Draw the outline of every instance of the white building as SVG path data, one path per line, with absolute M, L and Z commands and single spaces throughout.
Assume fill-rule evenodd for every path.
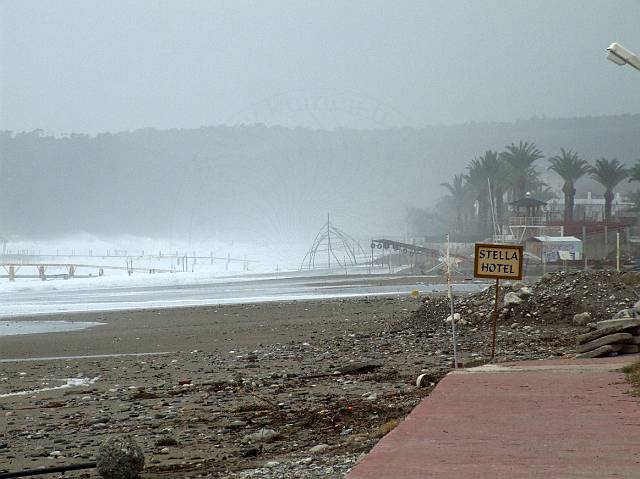
M 604 197 L 595 197 L 589 191 L 586 198 L 574 198 L 574 212 L 573 217 L 574 221 L 604 221 L 605 200 Z M 621 194 L 616 192 L 612 204 L 612 215 L 615 216 L 624 211 L 633 207 L 634 203 L 623 201 Z M 558 214 L 561 219 L 564 211 L 564 196 L 560 199 L 552 200 L 548 203 L 547 209 Z

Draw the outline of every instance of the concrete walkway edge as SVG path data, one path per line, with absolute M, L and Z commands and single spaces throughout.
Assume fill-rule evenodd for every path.
M 620 368 L 638 359 L 640 355 L 627 355 L 614 358 L 579 360 L 530 361 L 492 365 L 450 373 L 439 383 L 430 396 L 424 399 L 399 426 L 382 439 L 372 450 L 348 475 L 347 479 L 499 478 L 640 478 L 640 399 L 629 395 L 629 387 Z

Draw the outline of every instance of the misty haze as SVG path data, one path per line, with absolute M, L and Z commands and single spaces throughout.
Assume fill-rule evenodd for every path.
M 640 0 L 444 1 L 164 1 L 0 0 L 0 478 L 61 473 L 71 478 L 250 477 L 406 477 L 471 476 L 510 471 L 509 477 L 527 477 L 543 469 L 551 477 L 572 477 L 587 471 L 597 477 L 630 477 L 631 454 L 613 439 L 605 454 L 589 432 L 595 422 L 575 431 L 582 409 L 630 443 L 640 436 L 624 422 L 638 407 L 608 403 L 628 392 L 623 388 L 601 398 L 569 375 L 541 396 L 510 394 L 533 383 L 524 364 L 514 386 L 491 368 L 513 368 L 513 361 L 558 359 L 569 368 L 612 362 L 627 370 L 589 380 L 639 388 L 640 305 Z M 549 406 L 546 431 L 521 428 L 519 411 L 568 402 L 594 396 L 570 412 Z M 481 424 L 474 405 L 459 403 L 455 415 L 470 428 L 437 422 L 449 415 L 447 390 L 458 398 L 485 397 Z M 477 366 L 486 390 L 447 372 Z M 459 462 L 440 447 L 449 441 L 477 462 Z M 504 431 L 491 432 L 498 409 L 504 409 Z M 412 410 L 423 416 L 420 423 L 403 420 Z M 504 434 L 504 443 L 487 445 L 486 438 Z M 563 454 L 540 454 L 539 443 Z

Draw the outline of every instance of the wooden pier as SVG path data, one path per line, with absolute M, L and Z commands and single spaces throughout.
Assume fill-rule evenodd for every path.
M 155 273 L 175 273 L 176 269 L 142 268 L 135 268 L 131 266 L 118 266 L 87 264 L 51 263 L 15 263 L 0 263 L 0 266 L 5 270 L 7 274 L 0 274 L 0 278 L 7 278 L 11 281 L 20 278 L 38 278 L 44 281 L 51 278 L 60 278 L 64 279 L 79 278 L 85 278 L 99 276 L 103 276 L 105 270 L 115 270 L 126 271 L 130 276 L 135 272 L 154 274 Z M 78 268 L 89 269 L 95 270 L 97 274 L 77 274 Z M 18 270 L 23 269 L 35 268 L 34 274 L 18 274 Z M 65 272 L 48 274 L 46 269 L 55 269 L 66 271 Z

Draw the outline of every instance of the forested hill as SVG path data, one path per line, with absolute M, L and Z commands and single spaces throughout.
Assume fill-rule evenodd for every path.
M 86 231 L 97 234 L 130 234 L 160 237 L 274 238 L 289 234 L 305 239 L 321 225 L 329 211 L 340 225 L 353 234 L 404 233 L 404 214 L 408 206 L 427 207 L 444 193 L 439 184 L 464 169 L 469 160 L 488 149 L 501 150 L 506 145 L 520 140 L 534 142 L 548 157 L 557 154 L 560 148 L 572 148 L 589 161 L 602 157 L 615 158 L 630 163 L 640 158 L 640 115 L 568 119 L 535 119 L 527 121 L 428 127 L 418 129 L 350 130 L 319 131 L 301 128 L 295 129 L 257 125 L 207 127 L 189 130 L 158 130 L 148 129 L 95 136 L 75 135 L 58 139 L 39 132 L 0 134 L 0 161 L 3 182 L 0 221 L 3 237 L 60 235 Z M 539 170 L 546 170 L 546 159 L 540 161 Z

